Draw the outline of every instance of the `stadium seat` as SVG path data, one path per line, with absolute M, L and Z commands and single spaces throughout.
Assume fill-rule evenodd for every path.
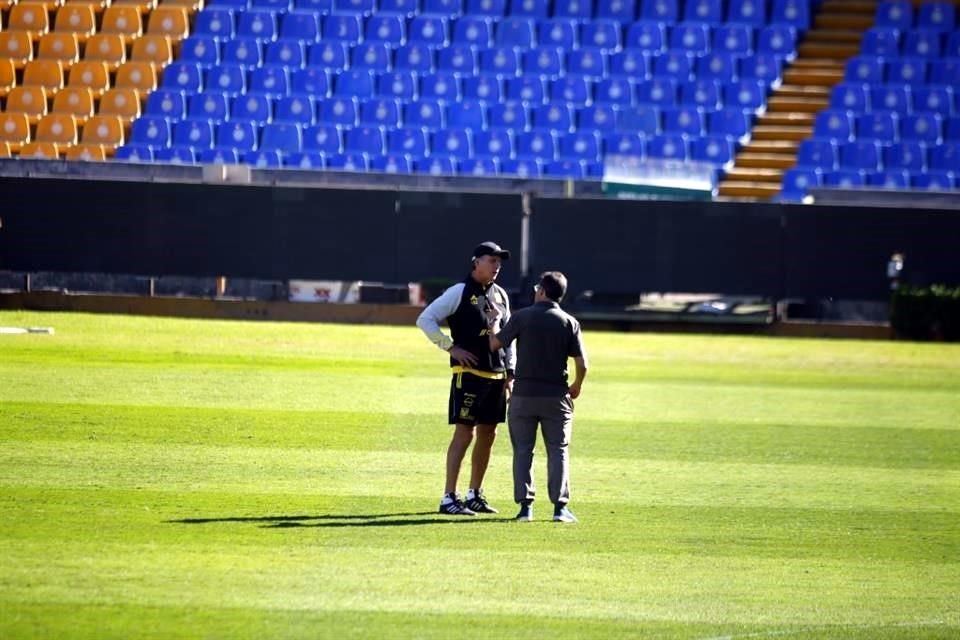
M 653 76 L 661 78 L 669 78 L 678 82 L 682 82 L 691 79 L 694 66 L 693 61 L 693 56 L 685 52 L 671 51 L 659 55 L 652 58 L 653 72 Z
M 924 58 L 940 58 L 942 46 L 941 32 L 930 29 L 918 29 L 906 31 L 901 53 L 904 56 L 912 56 Z
M 506 0 L 466 0 L 466 14 L 496 17 L 504 16 L 506 10 Z
M 950 57 L 938 60 L 931 63 L 929 78 L 932 83 L 955 87 L 960 86 L 960 57 Z
M 280 22 L 279 38 L 307 44 L 318 42 L 321 32 L 319 17 L 315 11 L 295 10 L 282 15 Z
M 496 175 L 498 172 L 498 165 L 495 158 L 487 157 L 481 158 L 466 158 L 458 161 L 456 167 L 456 172 L 461 175 L 482 176 Z
M 636 98 L 638 103 L 655 105 L 665 107 L 677 104 L 677 96 L 678 92 L 676 83 L 673 79 L 661 77 L 638 83 L 636 87 Z
M 722 107 L 721 92 L 721 84 L 717 81 L 708 78 L 691 82 L 685 82 L 680 85 L 680 104 L 684 106 L 695 106 L 707 110 L 713 110 Z
M 303 145 L 301 128 L 298 124 L 286 122 L 281 123 L 273 122 L 263 125 L 258 150 L 263 151 L 276 151 L 282 154 L 300 151 Z
M 173 125 L 173 144 L 180 147 L 190 147 L 196 149 L 210 149 L 213 145 L 213 123 L 208 120 L 191 118 L 178 122 Z
M 717 24 L 723 22 L 723 4 L 722 0 L 687 0 L 684 5 L 684 20 L 688 22 L 697 22 L 711 24 Z
M 874 111 L 857 116 L 856 123 L 856 138 L 861 139 L 876 140 L 882 143 L 889 143 L 898 140 L 897 115 L 889 111 Z
M 825 174 L 824 179 L 824 184 L 831 187 L 848 188 L 862 186 L 866 184 L 865 173 L 862 171 L 851 169 L 843 169 L 832 171 Z
M 915 140 L 929 144 L 936 144 L 941 141 L 942 131 L 942 121 L 939 114 L 927 111 L 922 111 L 904 116 L 901 120 L 900 135 L 903 140 Z
M 201 119 L 206 118 L 213 120 L 220 121 L 227 119 L 228 113 L 228 99 L 226 95 L 218 92 L 206 92 L 191 95 L 187 101 L 187 116 L 193 118 L 197 118 Z
M 352 126 L 356 124 L 358 120 L 359 111 L 356 100 L 352 98 L 338 97 L 334 97 L 323 100 L 318 103 L 318 122 L 347 126 Z
M 508 100 L 517 100 L 529 104 L 541 104 L 548 95 L 544 79 L 537 75 L 529 74 L 525 74 L 519 77 L 507 78 L 504 84 L 506 88 L 506 95 Z M 583 81 L 579 76 L 566 76 L 569 78 L 577 78 Z M 567 98 L 559 97 L 558 100 L 564 100 Z M 558 81 L 554 80 L 551 85 L 555 84 Z
M 419 93 L 422 98 L 443 102 L 448 101 L 455 101 L 460 99 L 460 88 L 458 79 L 454 74 L 445 72 L 440 72 L 433 74 L 429 74 L 422 76 L 420 80 Z
M 394 47 L 398 47 L 405 42 L 406 38 L 405 22 L 398 15 L 392 15 L 374 14 L 367 21 L 365 28 L 365 40 L 368 42 L 380 42 Z
M 956 174 L 960 173 L 960 142 L 948 142 L 931 147 L 929 151 L 929 168 L 935 171 L 943 171 L 952 172 Z
M 632 104 L 634 100 L 632 84 L 627 79 L 622 77 L 613 76 L 602 79 L 594 85 L 593 100 L 598 103 L 605 103 L 619 105 L 628 105 Z
M 683 135 L 676 133 L 663 133 L 652 137 L 647 142 L 647 152 L 648 156 L 656 158 L 684 161 L 688 159 L 687 148 L 687 142 Z
M 229 164 L 238 164 L 240 160 L 237 150 L 229 148 L 218 148 L 201 150 L 196 158 L 198 163 L 203 164 L 218 164 L 222 165 Z
M 426 14 L 435 14 L 441 16 L 450 18 L 458 16 L 462 13 L 462 0 L 422 0 L 422 8 L 421 13 Z
M 911 187 L 917 189 L 924 189 L 934 191 L 949 191 L 955 189 L 956 185 L 949 172 L 926 172 L 918 174 L 911 174 Z
M 561 74 L 563 67 L 563 50 L 555 47 L 542 47 L 527 51 L 522 54 L 522 66 L 524 74 L 537 74 L 544 77 L 556 77 Z
M 574 20 L 558 18 L 553 18 L 539 21 L 537 28 L 537 39 L 540 46 L 546 46 L 559 47 L 565 50 L 568 50 L 579 44 L 578 35 L 578 23 Z
M 365 42 L 353 46 L 350 53 L 350 60 L 351 68 L 357 70 L 365 69 L 375 72 L 382 72 L 390 70 L 391 66 L 391 58 L 392 52 L 388 44 L 378 42 Z
M 541 176 L 543 172 L 542 163 L 538 158 L 521 158 L 505 159 L 500 162 L 500 173 L 503 175 L 510 175 L 522 178 L 536 178 Z
M 409 158 L 402 155 L 391 154 L 373 158 L 370 162 L 370 171 L 392 174 L 403 173 L 412 173 L 412 164 Z
M 621 27 L 618 21 L 603 19 L 596 19 L 594 20 L 585 22 L 580 25 L 580 45 L 594 47 L 602 51 L 615 51 L 621 49 Z
M 412 158 L 416 158 L 423 157 L 427 152 L 427 135 L 424 129 L 420 128 L 400 128 L 387 132 L 387 145 L 388 153 L 400 155 Z
M 807 168 L 820 169 L 824 171 L 831 171 L 837 167 L 838 161 L 838 155 L 837 146 L 835 142 L 826 139 L 810 138 L 800 142 L 797 154 L 797 166 Z
M 473 75 L 462 79 L 462 91 L 464 99 L 471 100 L 478 100 L 488 102 L 499 102 L 503 96 L 501 80 L 495 76 L 483 75 Z
M 133 122 L 131 131 L 130 144 L 153 148 L 163 148 L 170 145 L 172 138 L 172 128 L 170 120 L 162 116 L 145 115 Z
M 403 106 L 403 122 L 406 127 L 415 126 L 430 129 L 437 129 L 444 126 L 443 115 L 444 117 L 444 110 L 439 102 L 434 100 L 421 100 L 416 103 L 408 103 Z
M 162 87 L 169 89 L 175 89 L 189 93 L 194 93 L 201 90 L 203 83 L 202 73 L 199 64 L 193 63 L 173 62 L 163 70 L 162 79 Z
M 566 159 L 562 160 L 549 161 L 544 163 L 544 176 L 548 177 L 574 179 L 583 179 L 585 175 L 585 171 L 582 162 L 575 160 Z
M 910 0 L 883 0 L 878 4 L 875 16 L 875 24 L 880 27 L 884 27 L 901 30 L 911 29 L 913 22 L 913 7 Z
M 918 7 L 916 19 L 916 27 L 923 29 L 933 29 L 939 31 L 950 31 L 956 28 L 955 9 L 953 3 L 941 1 L 928 2 L 923 3 Z
M 278 65 L 285 66 L 289 68 L 299 68 L 303 67 L 306 57 L 306 45 L 302 42 L 294 40 L 278 40 L 278 41 L 267 43 L 264 52 L 264 60 L 267 65 Z
M 860 51 L 863 55 L 882 57 L 895 57 L 899 55 L 900 47 L 900 33 L 898 29 L 886 27 L 876 27 L 868 30 L 863 34 Z
M 219 47 L 215 39 L 210 36 L 206 36 L 194 35 L 184 40 L 181 44 L 181 53 L 179 59 L 208 66 L 220 63 L 219 56 Z M 135 46 L 143 39 L 136 40 Z
M 58 159 L 60 155 L 59 149 L 60 145 L 51 142 L 33 141 L 23 145 L 20 149 L 18 157 L 23 158 L 43 159 L 48 160 Z
M 498 47 L 512 47 L 526 49 L 534 46 L 536 41 L 535 34 L 535 21 L 529 18 L 510 16 L 496 22 L 494 30 L 494 45 Z
M 435 157 L 431 158 L 422 158 L 414 160 L 414 172 L 421 173 L 437 176 L 450 175 L 455 175 L 455 167 L 453 159 L 449 157 Z
M 385 150 L 385 143 L 383 130 L 376 126 L 362 126 L 345 131 L 345 136 L 344 145 L 346 153 L 351 153 L 364 154 L 369 156 L 382 154 Z
M 576 119 L 577 127 L 582 128 L 593 129 L 602 134 L 613 130 L 617 125 L 617 108 L 609 104 L 593 104 L 580 108 L 577 112 Z M 630 109 L 633 107 L 624 107 Z
M 388 98 L 375 98 L 364 101 L 360 106 L 360 125 L 370 127 L 380 127 L 393 128 L 399 126 L 400 120 L 400 109 L 399 104 L 396 100 Z
M 233 38 L 223 43 L 222 48 L 222 57 L 221 62 L 225 63 L 238 64 L 246 68 L 253 68 L 263 63 L 263 55 L 262 48 L 259 42 L 252 38 Z
M 908 112 L 910 106 L 908 88 L 904 85 L 889 84 L 876 86 L 872 88 L 870 96 L 870 102 L 872 110 L 887 110 L 904 114 Z
M 10 7 L 6 23 L 6 29 L 13 31 L 25 32 L 33 34 L 38 37 L 48 32 L 50 28 L 49 13 L 44 5 L 40 3 L 21 2 Z
M 145 113 L 151 115 L 162 116 L 172 121 L 183 119 L 186 115 L 186 98 L 184 92 L 176 90 L 166 89 L 160 89 L 148 95 Z
M 782 70 L 782 62 L 777 56 L 767 53 L 758 53 L 751 55 L 744 56 L 739 59 L 740 70 L 739 74 L 742 79 L 754 79 L 762 81 L 768 88 L 781 80 Z
M 509 4 L 509 16 L 525 16 L 535 18 L 542 18 L 546 17 L 549 11 L 549 0 L 512 0 Z
M 143 23 L 141 14 L 137 7 L 120 4 L 113 4 L 104 11 L 99 32 L 103 33 L 120 35 L 126 43 L 130 43 L 143 34 Z
M 647 77 L 650 72 L 650 60 L 647 54 L 641 51 L 626 49 L 610 55 L 609 60 L 610 65 L 609 74 L 615 76 L 625 76 L 636 81 Z
M 414 73 L 403 71 L 397 71 L 380 74 L 377 79 L 376 94 L 381 97 L 390 97 L 405 101 L 412 101 L 416 95 L 417 90 L 416 79 Z
M 349 45 L 358 43 L 361 39 L 362 34 L 361 21 L 361 16 L 354 14 L 334 14 L 324 16 L 322 26 L 322 42 L 333 41 L 339 41 Z
M 62 146 L 76 144 L 78 140 L 79 130 L 76 120 L 72 115 L 60 113 L 51 113 L 39 119 L 36 125 L 36 134 L 30 141 L 53 143 Z
M 646 135 L 652 135 L 660 132 L 660 121 L 661 117 L 659 109 L 646 105 L 622 109 L 617 112 L 616 119 L 616 129 L 627 132 L 641 132 Z
M 330 155 L 337 154 L 342 152 L 342 142 L 340 129 L 334 125 L 330 124 L 322 124 L 308 127 L 303 130 L 303 150 L 306 152 L 317 152 Z
M 904 57 L 888 61 L 887 66 L 887 82 L 897 84 L 922 84 L 926 82 L 927 70 L 927 61 L 920 58 L 902 58 Z
M 904 189 L 909 188 L 909 172 L 902 170 L 888 170 L 877 172 L 868 172 L 866 176 L 866 184 L 883 189 Z
M 704 130 L 703 114 L 698 108 L 691 106 L 683 106 L 679 107 L 670 107 L 663 109 L 662 113 L 663 119 L 663 133 L 675 133 L 687 136 L 698 137 L 703 134 Z
M 97 17 L 93 4 L 71 2 L 57 9 L 54 24 L 54 31 L 62 33 L 70 33 L 75 35 L 80 44 L 86 43 L 89 37 L 97 31 Z
M 590 21 L 593 13 L 593 3 L 589 0 L 555 0 L 553 10 L 553 16 L 558 18 L 569 19 L 580 21 Z M 598 14 L 596 17 L 600 19 L 610 18 L 611 16 Z M 610 4 L 608 1 L 607 5 L 609 8 Z M 619 4 L 627 4 L 622 2 Z
M 273 120 L 277 122 L 291 122 L 306 126 L 314 123 L 316 111 L 314 101 L 312 96 L 305 94 L 293 94 L 279 97 L 275 102 L 273 112 Z
M 869 95 L 868 89 L 866 85 L 858 83 L 853 83 L 841 82 L 833 87 L 831 91 L 829 108 L 833 109 L 837 109 L 860 113 L 866 111 L 870 103 L 868 99 Z
M 748 112 L 738 108 L 724 108 L 707 113 L 707 132 L 712 135 L 721 135 L 743 141 L 751 132 L 751 119 Z
M 33 58 L 33 42 L 30 33 L 23 31 L 0 31 L 0 51 L 4 52 L 4 60 L 9 60 L 15 70 L 24 68 Z
M 470 129 L 476 131 L 483 129 L 485 125 L 486 113 L 485 107 L 483 103 L 473 100 L 463 100 L 452 103 L 448 106 L 446 120 L 448 126 L 452 127 Z
M 234 120 L 216 125 L 214 141 L 217 149 L 221 150 L 228 149 L 240 152 L 255 150 L 257 147 L 259 127 L 253 121 Z
M 766 85 L 761 81 L 748 79 L 737 82 L 730 83 L 724 86 L 723 102 L 726 107 L 735 107 L 756 112 L 764 108 L 766 103 Z
M 375 0 L 334 0 L 333 7 L 335 12 L 344 13 L 354 13 L 362 16 L 369 15 L 375 8 Z
M 139 93 L 136 89 L 119 87 L 108 90 L 101 98 L 98 113 L 102 115 L 116 115 L 123 119 L 124 123 L 128 124 L 141 115 L 141 101 Z
M 172 41 L 181 41 L 189 35 L 190 29 L 190 20 L 188 11 L 185 7 L 166 4 L 163 4 L 154 9 L 149 15 L 147 27 L 147 33 L 157 35 L 164 35 L 170 37 Z
M 153 151 L 148 147 L 141 145 L 130 144 L 119 147 L 114 155 L 114 159 L 129 162 L 149 162 L 153 160 Z
M 665 51 L 667 41 L 665 24 L 659 21 L 647 20 L 640 20 L 635 22 L 628 28 L 625 41 L 625 48 L 636 49 L 652 54 L 658 54 Z
M 592 131 L 575 131 L 577 132 L 567 133 L 559 137 L 558 146 L 558 158 L 562 160 L 569 159 L 592 161 L 598 160 L 600 156 L 600 140 L 598 134 Z
M 82 126 L 88 119 L 94 115 L 95 103 L 93 91 L 86 87 L 65 87 L 54 95 L 51 112 L 71 114 L 76 118 L 78 124 Z
M 312 66 L 317 66 L 332 71 L 339 71 L 347 68 L 348 62 L 347 46 L 345 43 L 333 41 L 325 41 L 320 43 L 315 44 L 308 46 L 308 64 Z
M 603 151 L 604 155 L 613 154 L 637 157 L 644 157 L 645 153 L 644 139 L 639 133 L 630 133 L 623 132 L 607 134 L 603 141 Z
M 52 92 L 59 90 L 63 85 L 64 70 L 62 65 L 59 61 L 41 60 L 32 60 L 24 66 L 21 85 L 30 86 L 40 86 Z M 96 92 L 96 87 L 92 87 Z
M 112 156 L 115 149 L 124 143 L 125 137 L 125 129 L 123 119 L 117 116 L 103 115 L 94 115 L 83 127 L 81 142 L 85 144 L 97 144 L 104 147 L 108 156 Z
M 261 93 L 251 93 L 233 96 L 230 100 L 230 119 L 250 120 L 262 125 L 272 120 L 272 100 L 268 95 Z
M 0 112 L 0 142 L 5 142 L 12 152 L 17 152 L 25 144 L 29 143 L 31 138 L 31 126 L 27 115 L 23 113 Z
M 953 110 L 950 87 L 940 85 L 928 85 L 915 87 L 911 90 L 912 112 L 928 111 L 937 113 L 943 118 L 949 117 Z
M 35 124 L 47 115 L 48 99 L 47 92 L 44 88 L 37 86 L 19 86 L 12 89 L 7 96 L 4 111 L 26 114 L 30 123 Z
M 363 69 L 351 69 L 337 75 L 334 84 L 334 95 L 341 97 L 354 97 L 361 99 L 375 96 L 374 72 Z
M 640 17 L 644 19 L 659 21 L 666 23 L 674 23 L 678 21 L 679 17 L 679 3 L 671 0 L 641 0 Z
M 282 166 L 281 152 L 275 149 L 263 150 L 248 151 L 242 154 L 241 159 L 244 164 L 249 164 L 259 169 L 263 169 L 274 168 Z
M 782 24 L 770 24 L 760 29 L 757 38 L 757 51 L 761 53 L 767 53 L 775 55 L 784 60 L 791 60 L 796 57 L 797 41 L 797 32 L 794 27 Z
M 573 126 L 573 115 L 569 106 L 564 104 L 556 103 L 550 103 L 533 108 L 532 115 L 533 120 L 532 124 L 534 129 L 544 129 L 557 132 L 565 132 L 570 130 Z
M 260 93 L 275 97 L 286 95 L 289 91 L 289 77 L 286 67 L 279 65 L 264 65 L 250 71 L 249 76 L 249 83 L 248 90 L 251 92 Z M 372 78 L 370 84 L 370 95 L 372 95 Z
M 726 166 L 733 161 L 735 150 L 733 140 L 724 136 L 702 136 L 692 140 L 690 146 L 690 155 L 692 160 L 711 164 L 720 167 Z
M 710 50 L 710 30 L 708 26 L 704 24 L 686 22 L 678 24 L 671 28 L 669 41 L 670 49 L 685 52 L 689 54 L 698 55 L 706 53 Z
M 144 95 L 154 90 L 157 86 L 156 68 L 154 64 L 150 62 L 140 61 L 135 60 L 124 63 L 117 69 L 114 84 L 114 88 L 119 88 L 134 89 Z
M 75 33 L 51 32 L 42 36 L 39 40 L 37 59 L 54 60 L 60 61 L 67 70 L 74 62 L 79 61 L 80 43 Z
M 588 103 L 592 97 L 588 80 L 582 76 L 576 75 L 565 75 L 550 82 L 549 96 L 551 101 L 564 102 L 577 106 L 582 106 Z M 521 98 L 528 102 L 535 103 L 543 102 L 542 98 L 538 98 L 539 94 L 526 98 Z M 542 82 L 535 84 L 537 78 L 530 82 L 524 82 L 524 86 L 542 86 Z
M 916 141 L 905 141 L 890 144 L 883 149 L 883 166 L 889 170 L 906 170 L 912 172 L 920 172 L 926 170 L 926 149 L 922 144 Z
M 230 9 L 211 7 L 207 7 L 195 16 L 194 27 L 194 31 L 195 35 L 209 36 L 221 41 L 227 42 L 233 39 L 235 32 L 235 23 L 234 14 Z
M 839 144 L 839 168 L 844 169 L 851 169 L 871 171 L 876 171 L 882 168 L 880 145 L 874 140 L 864 140 L 859 139 Z
M 624 25 L 631 23 L 637 18 L 637 9 L 635 0 L 599 0 L 596 4 L 596 17 L 615 20 Z M 577 19 L 587 19 L 591 16 L 587 15 Z
M 594 47 L 581 47 L 566 53 L 566 73 L 582 75 L 595 80 L 603 77 L 606 71 L 606 55 L 601 49 Z
M 556 152 L 556 141 L 553 133 L 549 131 L 540 130 L 538 131 L 530 131 L 518 133 L 515 138 L 516 152 L 517 156 L 545 159 L 554 159 Z
M 64 155 L 65 159 L 72 161 L 105 161 L 108 156 L 108 150 L 100 145 L 90 144 L 79 144 L 67 148 Z
M 260 9 L 262 10 L 249 10 L 240 13 L 238 18 L 237 33 L 238 37 L 247 37 L 255 39 L 261 42 L 267 42 L 275 40 L 278 34 L 276 15 L 272 11 Z
M 732 54 L 714 52 L 699 57 L 695 60 L 694 67 L 694 77 L 700 79 L 711 79 L 723 82 L 728 82 L 733 80 L 737 74 L 736 72 L 737 58 Z
M 774 24 L 787 24 L 801 31 L 808 29 L 810 25 L 810 2 L 807 0 L 772 0 L 770 18 L 770 22 Z
M 440 156 L 446 156 L 459 159 L 469 157 L 472 153 L 472 137 L 467 129 L 457 129 L 450 128 L 437 130 L 430 135 L 430 154 L 435 157 Z
M 730 0 L 727 21 L 731 23 L 741 23 L 757 27 L 761 27 L 767 23 L 766 3 L 761 0 Z
M 491 105 L 488 110 L 489 127 L 500 127 L 509 129 L 522 130 L 526 129 L 529 125 L 529 116 L 528 111 L 520 102 L 505 102 Z
M 437 47 L 449 44 L 448 37 L 448 22 L 446 17 L 435 15 L 427 15 L 421 14 L 413 18 L 408 25 L 408 40 L 411 42 L 420 42 Z
M 207 91 L 216 91 L 232 97 L 247 92 L 246 77 L 246 73 L 243 67 L 233 64 L 222 64 L 210 68 L 206 71 L 204 83 L 204 89 Z
M 484 49 L 479 50 L 479 68 L 481 72 L 505 76 L 514 76 L 518 74 L 520 69 L 519 57 L 519 53 L 511 48 L 496 47 L 492 48 Z
M 850 112 L 843 110 L 825 110 L 818 113 L 815 118 L 813 134 L 816 137 L 829 139 L 837 141 L 846 141 L 852 138 L 854 131 L 853 117 Z
M 476 132 L 474 138 L 474 146 L 475 154 L 479 156 L 489 156 L 499 158 L 507 158 L 513 155 L 513 138 L 510 132 L 504 129 L 484 129 Z
M 476 73 L 478 66 L 477 58 L 478 56 L 477 51 L 474 47 L 464 44 L 454 44 L 450 46 L 440 49 L 437 53 L 437 69 L 451 73 L 456 73 L 464 76 L 468 76 Z M 431 49 L 426 45 L 418 45 L 429 51 Z M 429 69 L 423 69 L 424 72 Z

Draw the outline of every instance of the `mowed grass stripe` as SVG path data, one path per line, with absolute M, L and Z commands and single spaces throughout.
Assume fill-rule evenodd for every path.
M 374 450 L 438 451 L 450 432 L 444 415 L 433 413 L 385 413 L 267 410 L 243 408 L 202 408 L 30 403 L 4 403 L 4 425 L 0 426 L 0 437 L 11 441 L 95 439 L 99 442 L 125 442 L 187 444 L 233 443 L 247 447 L 310 447 L 334 449 L 359 447 Z M 861 426 L 812 425 L 801 421 L 785 424 L 756 424 L 713 418 L 696 422 L 656 422 L 640 415 L 636 420 L 576 418 L 573 449 L 574 455 L 668 460 L 829 465 L 932 469 L 955 469 L 960 448 L 960 429 L 926 429 Z M 509 447 L 505 428 L 499 449 Z M 116 430 L 118 424 L 136 425 L 136 429 Z

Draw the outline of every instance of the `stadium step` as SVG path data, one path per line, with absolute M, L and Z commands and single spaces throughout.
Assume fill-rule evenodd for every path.
M 853 43 L 860 44 L 863 36 L 860 31 L 842 30 L 817 29 L 807 33 L 804 39 L 804 43 Z
M 844 73 L 843 69 L 825 68 L 801 68 L 791 67 L 784 71 L 783 81 L 792 84 L 801 84 L 831 87 L 842 80 Z
M 783 96 L 775 94 L 768 99 L 768 112 L 797 112 L 801 114 L 812 114 L 817 112 L 826 107 L 829 101 L 827 97 L 805 97 Z
M 797 141 L 787 140 L 752 140 L 741 150 L 744 152 L 751 152 L 769 154 L 794 155 L 799 145 Z
M 752 133 L 753 139 L 762 140 L 801 140 L 810 136 L 811 129 L 810 125 L 767 125 L 761 124 L 755 126 Z
M 860 31 L 870 28 L 874 23 L 874 14 L 862 15 L 846 13 L 824 13 L 822 10 L 814 19 L 814 27 L 818 28 L 838 30 L 841 29 L 852 29 Z
M 801 43 L 798 47 L 799 56 L 822 59 L 840 60 L 844 61 L 858 53 L 860 46 L 858 42 L 812 42 L 808 41 Z
M 775 90 L 774 95 L 779 96 L 788 97 L 829 98 L 831 89 L 829 87 L 815 86 L 793 85 L 784 84 Z
M 786 169 L 792 167 L 796 164 L 796 159 L 795 154 L 765 153 L 747 151 L 743 151 L 736 156 L 734 167 L 727 171 L 729 172 L 741 168 L 748 168 L 752 170 L 769 169 Z
M 720 197 L 733 197 L 755 199 L 768 199 L 778 194 L 780 190 L 780 183 L 748 181 L 739 181 L 729 180 L 720 184 L 718 192 Z
M 782 180 L 783 173 L 783 169 L 775 168 L 734 168 L 727 171 L 725 176 L 728 180 L 736 182 L 754 182 L 775 183 L 779 184 Z
M 799 126 L 812 126 L 814 121 L 814 113 L 791 110 L 782 110 L 768 109 L 767 113 L 763 114 L 757 121 L 757 125 L 776 125 Z

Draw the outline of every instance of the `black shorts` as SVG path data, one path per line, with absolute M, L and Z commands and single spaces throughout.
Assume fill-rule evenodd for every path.
M 496 424 L 504 422 L 506 418 L 505 379 L 489 379 L 466 372 L 454 373 L 451 385 L 448 416 L 449 424 Z

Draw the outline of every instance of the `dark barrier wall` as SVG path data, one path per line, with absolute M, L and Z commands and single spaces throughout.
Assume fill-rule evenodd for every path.
M 46 179 L 0 178 L 0 269 L 15 271 L 66 271 L 275 279 L 300 278 L 400 282 L 462 278 L 469 269 L 470 249 L 481 240 L 494 240 L 519 254 L 525 215 L 520 194 L 475 194 L 251 186 Z M 960 261 L 952 244 L 960 234 L 960 216 L 955 212 L 761 204 L 533 198 L 529 220 L 529 270 L 561 269 L 570 275 L 572 295 L 587 289 L 605 293 L 674 292 L 713 292 L 787 298 L 885 299 L 889 292 L 885 266 L 892 252 L 905 253 L 907 281 L 960 284 Z M 519 259 L 506 262 L 500 281 L 509 288 L 522 285 Z

